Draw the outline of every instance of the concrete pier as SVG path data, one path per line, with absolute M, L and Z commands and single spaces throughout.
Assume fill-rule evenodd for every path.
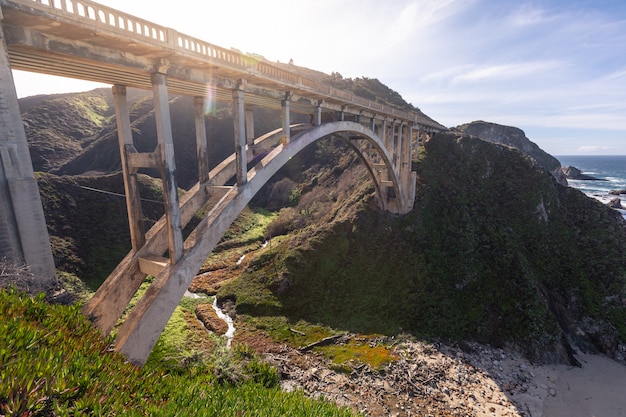
M 33 170 L 26 137 L 19 108 L 5 41 L 0 22 L 0 35 L 2 39 L 0 43 L 0 260 L 19 265 L 28 265 L 32 274 L 45 285 L 55 279 L 55 267 L 38 187 Z

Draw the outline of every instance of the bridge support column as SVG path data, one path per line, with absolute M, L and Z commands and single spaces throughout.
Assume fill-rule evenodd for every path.
M 246 148 L 246 134 L 244 102 L 244 92 L 241 90 L 233 90 L 233 101 L 232 105 L 234 128 L 235 151 L 236 157 L 236 171 L 237 185 L 241 186 L 247 182 L 247 160 L 245 146 Z
M 403 153 L 405 146 L 405 135 L 406 125 L 404 122 L 400 122 L 397 127 L 397 133 L 395 147 L 395 151 L 396 169 L 399 174 L 401 174 L 403 166 L 403 160 L 404 156 Z
M 398 167 L 398 163 L 399 137 L 398 133 L 399 125 L 395 119 L 392 124 L 391 141 L 392 146 L 391 151 L 393 161 L 393 165 L 397 172 Z
M 403 123 L 401 126 L 401 136 L 400 165 L 399 173 L 403 191 L 402 202 L 403 210 L 408 212 L 413 207 L 413 203 L 415 192 L 415 176 L 412 170 L 412 133 L 412 127 Z
M 285 144 L 289 143 L 290 139 L 290 123 L 291 125 L 290 116 L 290 93 L 287 93 L 285 99 L 281 101 L 282 113 L 282 122 L 283 136 L 281 140 L 282 143 Z
M 131 166 L 129 159 L 132 153 L 136 153 L 133 141 L 129 110 L 126 93 L 126 87 L 121 85 L 115 85 L 112 89 L 115 107 L 121 162 L 122 167 L 130 232 L 132 248 L 136 252 L 145 242 L 145 228 L 143 220 L 137 176 L 137 168 Z
M 253 150 L 255 137 L 254 114 L 254 109 L 252 105 L 245 105 L 245 130 L 246 134 L 247 154 L 247 160 L 248 162 L 252 160 L 254 156 Z
M 153 73 L 152 79 L 154 102 L 156 117 L 158 141 L 162 158 L 162 166 L 161 172 L 164 190 L 166 204 L 165 211 L 168 227 L 169 254 L 171 263 L 176 263 L 182 257 L 184 249 L 183 245 L 182 228 L 182 221 L 181 217 L 177 183 L 175 175 L 176 171 L 171 121 L 169 106 L 169 99 L 167 91 L 167 80 L 165 74 Z
M 315 107 L 315 111 L 312 124 L 316 126 L 320 126 L 321 124 L 322 107 L 323 101 L 319 100 L 316 105 Z
M 44 288 L 53 282 L 56 272 L 41 200 L 37 183 L 35 177 L 19 107 L 1 22 L 0 24 L 0 96 L 0 261 L 5 260 L 18 265 L 27 265 Z
M 209 163 L 207 145 L 208 147 L 207 140 L 206 127 L 204 115 L 204 109 L 205 101 L 203 97 L 194 97 L 194 104 L 195 125 L 196 137 L 197 152 L 198 168 L 198 173 L 199 183 L 203 184 L 209 181 Z
M 388 122 L 387 118 L 385 118 L 382 125 L 381 132 L 381 140 L 387 150 L 391 155 L 392 148 L 390 138 L 390 126 Z M 387 171 L 386 166 L 383 171 L 380 173 L 381 177 L 381 181 L 387 182 L 391 176 Z M 387 195 L 389 190 L 385 186 L 381 191 L 381 198 L 388 199 Z

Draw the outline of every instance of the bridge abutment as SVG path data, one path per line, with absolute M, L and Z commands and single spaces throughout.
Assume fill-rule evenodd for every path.
M 54 281 L 56 275 L 54 262 L 40 195 L 33 168 L 18 102 L 1 21 L 0 23 L 0 84 L 0 260 L 21 266 L 26 264 L 35 277 L 45 287 Z

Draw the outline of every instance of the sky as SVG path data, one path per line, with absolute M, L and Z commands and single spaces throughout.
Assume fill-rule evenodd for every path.
M 179 0 L 175 2 L 160 0 L 99 0 L 100 3 L 223 47 L 259 54 L 271 61 L 290 62 L 327 73 L 338 72 L 345 78 L 367 77 L 376 78 L 443 125 L 451 127 L 477 120 L 482 120 L 521 128 L 528 138 L 553 155 L 626 155 L 626 1 L 622 0 L 230 0 Z M 18 96 L 89 90 L 99 85 L 13 71 Z

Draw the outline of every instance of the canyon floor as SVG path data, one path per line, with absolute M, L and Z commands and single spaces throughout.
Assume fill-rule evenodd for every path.
M 384 416 L 407 417 L 417 416 L 432 417 L 438 416 L 549 417 L 611 417 L 626 416 L 626 366 L 604 356 L 579 353 L 575 356 L 582 367 L 560 365 L 535 365 L 516 352 L 474 343 L 463 343 L 458 346 L 422 342 L 408 337 L 370 337 L 354 334 L 347 334 L 329 341 L 333 344 L 367 343 L 373 346 L 381 346 L 391 351 L 394 360 L 376 369 L 357 359 L 339 367 L 319 351 L 276 342 L 262 332 L 248 329 L 244 325 L 235 332 L 234 342 L 247 344 L 277 368 L 283 379 L 282 385 L 285 390 L 302 390 L 312 397 L 322 397 L 372 417 Z M 195 291 L 214 292 L 224 280 L 232 277 L 233 269 L 225 269 L 220 273 L 216 271 L 197 278 L 192 286 Z M 201 319 L 207 328 L 213 328 L 218 333 L 226 332 L 227 327 L 209 306 Z
M 466 345 L 463 350 L 459 348 L 405 340 L 392 347 L 398 359 L 377 372 L 366 366 L 355 366 L 349 373 L 335 371 L 326 358 L 312 353 L 303 353 L 285 346 L 281 350 L 265 353 L 266 358 L 277 366 L 284 377 L 283 388 L 288 389 L 302 389 L 313 397 L 323 397 L 362 412 L 368 416 L 461 416 L 588 417 L 626 416 L 626 367 L 604 356 L 580 354 L 577 358 L 582 364 L 581 368 L 561 365 L 535 366 L 517 354 L 477 344 Z
M 405 417 L 420 416 L 567 417 L 611 417 L 626 416 L 626 366 L 604 356 L 579 353 L 576 357 L 582 367 L 559 365 L 534 365 L 518 353 L 475 343 L 464 343 L 460 346 L 451 346 L 414 340 L 409 337 L 372 337 L 354 334 L 346 334 L 326 342 L 335 345 L 362 343 L 389 349 L 393 360 L 377 369 L 357 359 L 340 366 L 319 351 L 275 342 L 261 332 L 248 330 L 244 327 L 235 332 L 234 342 L 247 344 L 277 368 L 283 378 L 282 387 L 286 390 L 302 390 L 312 397 L 327 399 L 369 416 L 386 416 Z

